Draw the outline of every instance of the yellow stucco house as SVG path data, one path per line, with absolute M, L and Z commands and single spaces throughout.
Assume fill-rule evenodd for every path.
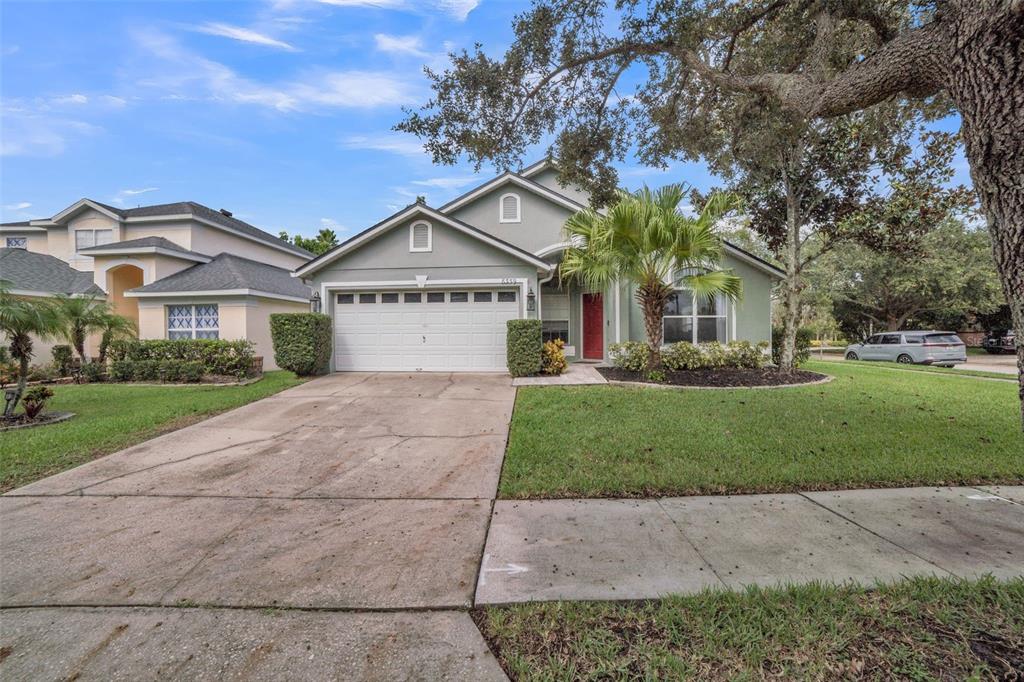
M 57 293 L 105 295 L 117 312 L 138 322 L 140 339 L 206 338 L 245 339 L 254 342 L 256 354 L 264 357 L 264 368 L 275 368 L 268 315 L 278 312 L 301 312 L 310 310 L 310 289 L 289 273 L 312 258 L 312 254 L 234 217 L 229 211 L 212 209 L 192 201 L 122 209 L 84 198 L 50 218 L 0 224 L 0 279 L 9 281 L 15 295 L 51 296 Z M 36 350 L 38 361 L 48 360 L 50 343 Z

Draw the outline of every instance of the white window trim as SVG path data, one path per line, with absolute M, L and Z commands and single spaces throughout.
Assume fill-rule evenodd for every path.
M 220 307 L 219 303 L 201 303 L 197 304 L 183 303 L 176 303 L 165 305 L 165 338 L 170 339 L 171 330 L 170 327 L 170 308 L 175 307 L 187 307 L 191 308 L 192 327 L 188 329 L 175 329 L 174 332 L 188 332 L 192 335 L 188 338 L 194 339 L 198 338 L 196 335 L 197 329 L 195 325 L 196 317 L 196 308 L 200 306 L 214 306 L 217 310 L 217 325 L 215 328 L 207 327 L 200 331 L 208 332 L 213 331 L 217 332 L 217 339 L 220 338 L 219 333 L 220 329 L 219 320 Z
M 432 252 L 432 224 L 423 220 L 417 220 L 410 225 L 409 232 L 409 248 L 410 252 Z M 417 248 L 414 243 L 415 239 L 415 228 L 420 225 L 425 225 L 427 228 L 427 246 L 424 248 Z
M 508 192 L 501 195 L 499 199 L 499 205 L 498 209 L 499 213 L 499 223 L 521 223 L 521 199 L 518 193 Z M 504 212 L 503 208 L 506 197 L 513 197 L 515 200 L 516 214 L 514 219 L 506 219 L 504 216 Z
M 726 327 L 724 338 L 720 343 L 727 343 L 730 339 L 729 311 L 732 307 L 729 301 L 723 296 L 721 310 L 714 315 L 699 315 L 697 298 L 693 291 L 688 289 L 674 289 L 675 293 L 682 292 L 688 292 L 691 294 L 693 314 L 689 315 L 663 315 L 662 324 L 662 329 L 663 347 L 668 345 L 673 342 L 665 341 L 665 322 L 669 319 L 683 319 L 687 318 L 693 321 L 691 332 L 691 339 L 688 341 L 693 344 L 699 343 L 697 339 L 698 333 L 698 321 L 703 318 L 710 319 L 724 319 Z
M 78 234 L 87 232 L 92 233 L 92 245 L 84 247 L 82 248 L 93 248 L 97 246 L 106 246 L 116 243 L 114 237 L 114 228 L 89 228 L 87 229 L 77 229 L 73 231 L 73 235 L 76 255 L 88 256 L 90 254 L 82 254 L 78 245 Z M 111 240 L 105 244 L 100 245 L 96 243 L 96 232 L 110 232 L 111 236 Z

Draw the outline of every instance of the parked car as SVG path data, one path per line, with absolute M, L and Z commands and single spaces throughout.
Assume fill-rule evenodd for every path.
M 995 354 L 1008 353 L 1012 354 L 1016 353 L 1015 332 L 1012 330 L 995 330 L 987 334 L 983 340 L 981 345 L 984 350 L 991 354 Z
M 951 366 L 966 362 L 966 346 L 954 332 L 942 331 L 907 331 L 903 332 L 890 332 L 873 335 L 863 342 L 848 345 L 844 357 L 849 360 L 868 360 L 891 361 L 903 364 L 924 364 L 942 366 Z

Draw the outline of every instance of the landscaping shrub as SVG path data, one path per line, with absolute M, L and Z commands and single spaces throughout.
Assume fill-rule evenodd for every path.
M 719 369 L 729 366 L 728 355 L 724 346 L 716 341 L 714 342 L 706 342 L 699 344 L 702 359 L 702 363 L 701 367 L 705 369 Z
M 122 382 L 131 381 L 134 375 L 134 362 L 129 360 L 112 360 L 110 367 L 110 376 L 112 380 Z
M 57 371 L 51 364 L 45 364 L 41 365 L 34 365 L 30 366 L 26 379 L 31 382 L 38 381 L 52 381 L 60 377 Z
M 158 372 L 159 376 L 162 381 L 173 382 L 177 382 L 180 378 L 182 362 L 177 360 L 163 360 L 159 361 Z
M 133 369 L 132 378 L 136 381 L 154 381 L 160 378 L 161 361 L 148 359 L 150 360 L 137 360 L 133 362 Z
M 202 364 L 205 373 L 219 375 L 235 376 L 240 378 L 248 375 L 254 355 L 252 342 L 245 340 L 195 339 L 165 340 L 161 339 L 147 340 L 130 339 L 111 342 L 107 355 L 114 361 L 126 360 L 131 361 L 160 361 L 198 362 Z
M 540 320 L 534 319 L 516 319 L 507 321 L 507 363 L 509 373 L 514 377 L 528 376 L 537 374 L 541 369 L 543 359 L 542 324 Z
M 797 329 L 795 354 L 794 361 L 797 366 L 807 361 L 810 357 L 810 345 L 813 337 L 813 333 L 811 329 L 804 327 Z M 774 364 L 778 365 L 780 361 L 780 357 L 783 335 L 783 328 L 779 327 L 773 327 L 772 332 L 772 360 Z
M 46 403 L 54 394 L 50 388 L 43 386 L 37 386 L 27 390 L 22 397 L 22 403 L 25 414 L 29 419 L 35 419 L 42 411 Z
M 70 345 L 54 345 L 51 351 L 55 368 L 61 377 L 65 377 L 70 376 L 73 354 L 72 349 Z
M 609 347 L 609 351 L 613 366 L 617 368 L 639 372 L 643 371 L 647 368 L 648 350 L 647 343 L 635 341 L 624 342 L 613 344 Z
M 331 320 L 329 316 L 318 313 L 275 313 L 270 316 L 270 322 L 275 361 L 279 367 L 295 372 L 298 376 L 307 376 L 324 374 L 328 372 L 332 345 Z
M 180 362 L 179 380 L 190 383 L 197 383 L 201 381 L 204 373 L 204 369 L 202 363 L 198 361 Z
M 761 342 L 757 344 L 752 344 L 748 341 L 733 341 L 728 344 L 727 351 L 729 366 L 737 368 L 752 369 L 758 369 L 763 367 L 767 360 L 766 351 L 768 346 L 767 342 Z
M 102 382 L 105 377 L 105 368 L 101 363 L 95 362 L 91 362 L 82 365 L 81 372 L 82 379 L 89 383 Z
M 564 349 L 565 343 L 561 338 L 556 339 L 543 343 L 543 352 L 541 372 L 546 375 L 560 375 L 567 369 L 568 365 L 565 356 Z
M 673 371 L 698 369 L 702 366 L 703 360 L 701 349 L 697 346 L 688 342 L 678 342 L 670 345 L 662 351 L 662 357 L 664 366 L 669 370 Z

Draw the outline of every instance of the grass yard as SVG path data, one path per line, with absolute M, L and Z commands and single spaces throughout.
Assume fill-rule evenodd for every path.
M 743 593 L 718 591 L 654 601 L 625 603 L 553 602 L 478 609 L 473 614 L 506 671 L 515 680 L 631 679 L 1004 679 L 1011 679 L 1024 668 L 1024 578 L 1004 583 L 987 578 L 977 581 L 917 578 L 873 590 L 817 585 L 771 589 L 751 589 Z
M 262 380 L 246 386 L 228 387 L 200 386 L 137 386 L 122 384 L 53 385 L 55 396 L 48 405 L 49 410 L 74 412 L 77 416 L 69 421 L 47 426 L 14 430 L 0 434 L 0 493 L 78 465 L 96 457 L 110 453 L 216 414 L 273 394 L 303 382 L 289 371 L 274 371 L 265 374 Z
M 675 390 L 601 386 L 520 388 L 498 495 L 507 498 L 579 497 L 618 497 L 787 491 L 809 489 L 1024 482 L 1024 437 L 1020 432 L 1016 382 L 990 381 L 900 371 L 859 363 L 810 362 L 807 368 L 834 376 L 833 382 L 824 385 L 766 390 Z

